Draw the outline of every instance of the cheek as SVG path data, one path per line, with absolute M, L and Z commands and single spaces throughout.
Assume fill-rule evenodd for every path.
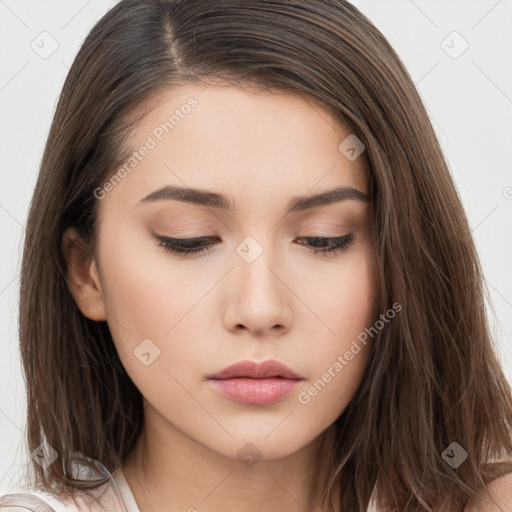
M 142 240 L 131 240 L 126 236 L 118 236 L 116 243 L 111 239 L 111 245 L 105 244 L 101 262 L 103 271 L 102 280 L 107 310 L 107 321 L 120 357 L 128 372 L 137 371 L 142 363 L 137 350 L 143 341 L 152 358 L 157 354 L 153 368 L 160 366 L 170 367 L 168 362 L 173 360 L 173 365 L 187 361 L 187 347 L 193 348 L 188 340 L 201 337 L 194 332 L 198 327 L 198 318 L 201 308 L 195 306 L 211 285 L 212 276 L 199 276 L 193 265 L 181 264 L 149 238 Z
M 347 354 L 351 367 L 366 365 L 366 349 L 371 343 L 371 337 L 367 336 L 368 328 L 372 326 L 376 320 L 377 310 L 377 287 L 375 269 L 376 263 L 369 250 L 356 256 L 345 272 L 341 272 L 331 290 L 331 300 L 335 306 L 329 313 L 336 341 L 328 343 L 327 352 L 330 356 L 344 354 L 348 351 L 356 352 L 353 358 Z
M 300 293 L 312 314 L 310 323 L 314 323 L 320 339 L 326 341 L 326 347 L 333 349 L 342 349 L 350 337 L 356 336 L 367 326 L 375 321 L 377 298 L 377 286 L 375 270 L 376 263 L 369 249 L 365 247 L 358 247 L 351 253 L 347 253 L 331 263 L 321 263 L 317 265 L 314 272 L 302 273 L 303 278 L 300 282 Z
M 344 410 L 357 390 L 367 365 L 373 338 L 371 328 L 377 319 L 376 298 L 375 260 L 367 253 L 355 254 L 353 258 L 348 258 L 328 276 L 324 276 L 324 281 L 319 281 L 316 275 L 316 289 L 321 288 L 308 305 L 316 305 L 316 312 L 320 319 L 316 324 L 317 335 L 312 338 L 314 350 L 309 349 L 308 357 L 311 373 L 308 378 L 308 383 L 297 397 L 298 401 L 308 414 L 327 424 L 337 418 Z

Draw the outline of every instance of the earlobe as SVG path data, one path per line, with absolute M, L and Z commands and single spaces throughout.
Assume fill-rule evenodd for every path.
M 62 249 L 64 257 L 66 261 L 66 276 L 69 289 L 77 305 L 83 314 L 88 318 L 92 320 L 99 321 L 106 320 L 104 298 L 95 259 L 90 253 L 86 245 L 75 228 L 70 227 L 63 233 L 62 242 Z

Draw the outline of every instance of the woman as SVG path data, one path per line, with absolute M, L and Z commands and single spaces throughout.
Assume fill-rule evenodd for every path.
M 66 80 L 50 131 L 28 219 L 23 259 L 20 305 L 20 342 L 28 394 L 28 444 L 34 452 L 32 493 L 3 496 L 3 508 L 46 504 L 57 510 L 140 510 L 209 510 L 407 511 L 502 510 L 510 496 L 512 395 L 493 349 L 485 312 L 482 273 L 464 211 L 423 104 L 405 68 L 382 34 L 352 5 L 342 0 L 221 0 L 122 0 L 97 23 L 83 44 Z

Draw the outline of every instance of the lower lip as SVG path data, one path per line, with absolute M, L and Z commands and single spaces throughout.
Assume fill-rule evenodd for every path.
M 226 397 L 242 403 L 251 404 L 263 405 L 276 403 L 294 390 L 303 379 L 268 378 L 264 379 L 244 378 L 234 378 L 230 379 L 210 379 L 210 383 L 218 392 Z

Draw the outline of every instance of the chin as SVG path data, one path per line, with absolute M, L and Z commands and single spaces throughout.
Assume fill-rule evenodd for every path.
M 269 461 L 282 459 L 292 455 L 306 446 L 311 440 L 305 436 L 299 436 L 295 429 L 293 437 L 287 434 L 286 430 L 279 433 L 276 431 L 267 437 L 267 428 L 264 433 L 260 432 L 256 432 L 252 435 L 249 428 L 242 434 L 233 432 L 234 438 L 222 446 L 211 446 L 216 452 L 222 455 L 241 462 L 246 462 L 249 468 L 257 461 Z

